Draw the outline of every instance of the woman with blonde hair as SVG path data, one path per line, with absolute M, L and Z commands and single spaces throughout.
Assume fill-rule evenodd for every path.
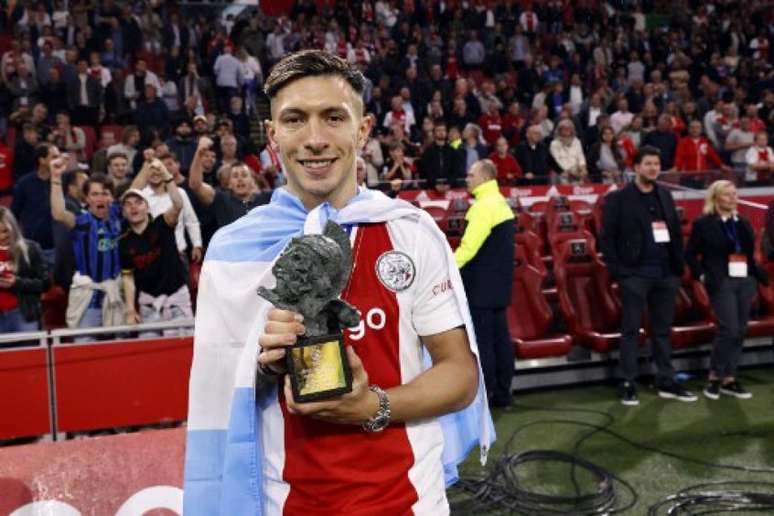
M 9 209 L 0 206 L 0 333 L 6 333 L 38 330 L 41 313 L 40 295 L 48 289 L 50 284 L 45 262 L 38 244 L 23 238 L 17 220 Z
M 717 331 L 711 357 L 708 383 L 703 392 L 708 399 L 716 400 L 723 394 L 742 399 L 751 398 L 752 394 L 741 386 L 735 375 L 741 356 L 751 303 L 757 289 L 757 282 L 769 283 L 765 271 L 756 264 L 753 256 L 755 236 L 751 223 L 737 213 L 737 194 L 735 184 L 727 180 L 717 180 L 707 188 L 703 216 L 694 221 L 686 252 L 686 260 L 694 278 L 701 280 L 706 287 L 717 321 Z

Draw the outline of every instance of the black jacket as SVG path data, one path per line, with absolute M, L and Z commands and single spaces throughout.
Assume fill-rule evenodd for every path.
M 612 277 L 616 280 L 633 274 L 635 269 L 641 265 L 647 240 L 652 233 L 651 218 L 642 204 L 637 186 L 632 182 L 622 189 L 608 194 L 605 199 L 603 213 L 603 224 L 600 245 L 604 260 Z M 674 275 L 681 276 L 684 269 L 683 243 L 680 223 L 671 194 L 668 190 L 656 186 L 656 191 L 670 236 L 668 250 L 671 268 Z
M 470 306 L 477 308 L 486 308 L 495 309 L 504 308 L 511 304 L 511 293 L 513 269 L 515 223 L 512 219 L 503 222 L 492 228 L 491 232 L 475 256 L 461 268 L 460 272 Z
M 704 274 L 704 283 L 708 293 L 713 294 L 723 278 L 728 277 L 728 267 L 729 255 L 734 254 L 736 250 L 733 240 L 727 235 L 722 219 L 716 215 L 704 215 L 693 222 L 691 234 L 686 249 L 686 261 L 694 278 L 698 279 Z M 747 257 L 748 275 L 763 283 L 768 283 L 766 272 L 755 263 L 754 256 L 755 236 L 751 225 L 746 219 L 739 217 L 736 226 L 737 235 L 740 241 L 742 252 Z
M 42 313 L 40 297 L 42 293 L 49 289 L 50 283 L 46 264 L 39 245 L 33 241 L 25 240 L 27 244 L 29 262 L 21 258 L 16 274 L 17 278 L 12 290 L 19 297 L 19 307 L 24 319 L 28 322 L 39 321 Z
M 448 143 L 441 146 L 434 143 L 426 149 L 419 161 L 419 174 L 421 178 L 427 180 L 425 188 L 434 188 L 439 179 L 444 179 L 453 187 L 459 187 L 465 176 L 464 163 L 461 152 L 451 147 Z

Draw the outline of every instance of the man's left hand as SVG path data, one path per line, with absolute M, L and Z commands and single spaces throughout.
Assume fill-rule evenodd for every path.
M 377 412 L 379 408 L 379 395 L 369 390 L 368 376 L 359 357 L 351 346 L 346 346 L 347 354 L 353 376 L 352 391 L 337 398 L 318 402 L 296 403 L 293 397 L 289 376 L 285 378 L 284 392 L 288 410 L 293 414 L 312 417 L 334 423 L 347 424 L 361 424 L 372 418 Z

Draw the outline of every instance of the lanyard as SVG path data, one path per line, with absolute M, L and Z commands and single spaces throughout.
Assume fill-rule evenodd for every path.
M 723 223 L 724 230 L 729 239 L 732 240 L 735 246 L 735 253 L 740 255 L 741 251 L 741 243 L 739 239 L 734 219 L 731 218 L 727 221 Z M 730 221 L 730 224 L 727 223 Z

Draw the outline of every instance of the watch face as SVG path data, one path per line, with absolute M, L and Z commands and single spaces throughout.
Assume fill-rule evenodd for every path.
M 371 431 L 381 431 L 387 426 L 389 422 L 389 418 L 385 416 L 380 416 L 371 421 L 369 425 L 371 427 Z

